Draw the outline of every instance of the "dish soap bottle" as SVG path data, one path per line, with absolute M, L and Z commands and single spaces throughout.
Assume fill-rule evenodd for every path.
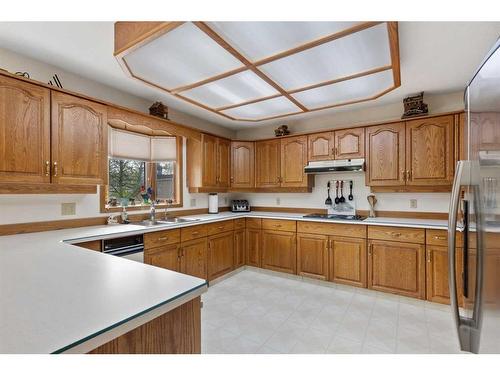
M 127 224 L 129 223 L 128 218 L 128 214 L 126 210 L 126 209 L 125 205 L 122 209 L 121 217 L 122 221 L 123 224 Z

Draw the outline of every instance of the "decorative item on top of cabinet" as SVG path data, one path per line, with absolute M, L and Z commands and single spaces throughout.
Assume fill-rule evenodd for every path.
M 101 185 L 107 184 L 107 165 L 108 161 L 107 154 L 108 141 L 107 136 L 107 106 L 55 91 L 51 91 L 52 113 L 52 181 L 61 184 L 78 184 Z
M 255 188 L 255 142 L 231 142 L 231 173 L 230 182 L 231 188 Z
M 23 183 L 44 183 L 49 184 L 51 180 L 50 149 L 51 145 L 50 132 L 50 90 L 12 78 L 0 76 L 0 134 L 2 134 L 2 146 L 0 150 L 0 182 Z
M 206 134 L 202 134 L 201 141 L 189 138 L 187 140 L 187 176 L 189 192 L 226 192 L 229 187 L 230 161 L 230 141 L 217 137 Z
M 280 125 L 274 132 L 276 137 L 280 137 L 282 136 L 289 135 L 290 133 L 290 132 L 287 125 Z
M 403 119 L 412 117 L 423 116 L 428 114 L 428 108 L 427 104 L 423 103 L 423 97 L 424 93 L 423 91 L 418 94 L 407 97 L 403 99 L 404 108 L 404 112 L 401 118 Z
M 366 127 L 366 169 L 365 182 L 367 186 L 400 186 L 405 184 L 405 175 L 406 171 L 405 164 L 405 124 L 402 122 L 368 127 Z
M 442 185 L 451 185 L 453 180 L 454 170 L 454 155 L 453 151 L 454 137 L 454 115 L 414 120 L 406 122 L 406 185 L 425 185 L 429 186 Z
M 150 115 L 156 116 L 166 120 L 168 120 L 168 107 L 161 102 L 162 101 L 156 101 L 158 102 L 154 102 L 149 108 L 149 111 Z
M 356 128 L 334 131 L 335 159 L 349 159 L 364 158 L 365 154 L 365 129 L 361 127 L 362 128 Z

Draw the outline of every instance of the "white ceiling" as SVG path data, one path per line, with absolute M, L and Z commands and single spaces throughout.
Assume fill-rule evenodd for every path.
M 350 106 L 335 108 L 257 123 L 232 121 L 173 97 L 166 93 L 135 81 L 126 76 L 113 56 L 113 22 L 0 22 L 0 47 L 8 49 L 102 83 L 144 98 L 150 101 L 161 100 L 170 107 L 233 129 L 245 129 L 256 125 L 282 123 L 305 117 L 322 116 L 348 110 Z M 370 107 L 386 103 L 400 102 L 404 96 L 421 91 L 431 94 L 440 94 L 463 89 L 477 67 L 495 41 L 500 35 L 500 22 L 492 23 L 476 22 L 472 23 L 460 22 L 399 22 L 400 59 L 401 63 L 401 87 L 374 101 L 356 104 L 356 108 Z M 242 39 L 249 37 L 241 34 Z

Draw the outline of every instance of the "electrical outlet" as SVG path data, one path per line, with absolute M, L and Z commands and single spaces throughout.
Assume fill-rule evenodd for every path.
M 61 215 L 65 215 L 63 216 L 70 215 L 75 215 L 76 213 L 76 204 L 75 202 L 72 202 L 68 203 L 61 203 Z
M 277 197 L 276 200 L 276 205 L 280 205 L 281 203 L 281 201 L 279 197 Z
M 417 208 L 417 199 L 410 199 L 410 208 Z
M 190 206 L 192 207 L 196 207 L 196 200 L 195 198 L 191 198 L 190 201 Z

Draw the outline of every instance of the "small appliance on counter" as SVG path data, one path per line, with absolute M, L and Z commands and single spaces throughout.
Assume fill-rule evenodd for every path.
M 232 200 L 231 205 L 231 211 L 234 212 L 250 212 L 250 206 L 248 200 Z
M 209 193 L 208 200 L 208 205 L 209 205 L 208 209 L 208 213 L 211 214 L 217 214 L 219 213 L 218 198 L 218 194 L 216 193 Z

